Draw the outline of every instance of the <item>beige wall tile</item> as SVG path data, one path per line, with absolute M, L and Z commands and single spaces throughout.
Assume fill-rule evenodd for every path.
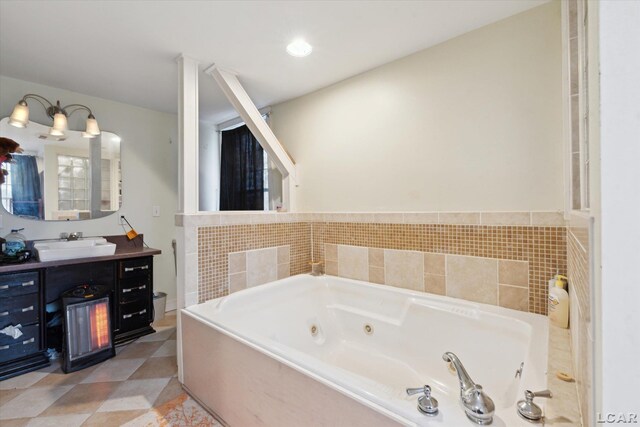
M 424 256 L 421 252 L 398 250 L 384 250 L 385 281 L 386 284 L 413 290 L 424 291 Z
M 529 287 L 529 263 L 525 261 L 499 260 L 499 274 L 498 283 L 503 284 L 525 287 Z
M 282 264 L 278 264 L 277 269 L 277 279 L 283 279 L 289 277 L 290 277 L 290 263 L 286 263 Z
M 270 282 L 277 279 L 277 249 L 275 248 L 269 248 L 247 251 L 247 286 L 250 287 Z
M 484 225 L 523 225 L 527 226 L 530 225 L 531 217 L 529 212 L 481 212 L 481 223 Z
M 405 212 L 404 215 L 404 222 L 408 224 L 438 224 L 438 212 Z
M 232 274 L 241 272 L 246 271 L 246 252 L 240 252 L 230 253 L 228 257 L 229 265 L 229 274 Z
M 480 213 L 474 212 L 439 212 L 439 224 L 480 224 Z
M 528 292 L 527 288 L 499 285 L 499 306 L 526 312 L 528 311 Z
M 219 217 L 220 217 L 220 224 L 224 225 L 251 224 L 251 213 L 249 212 L 238 213 L 237 211 L 233 213 L 221 213 Z
M 325 260 L 325 266 L 324 270 L 325 274 L 334 276 L 338 276 L 338 262 L 336 261 L 331 261 L 327 260 L 326 262 Z
M 563 213 L 559 212 L 532 212 L 531 214 L 533 226 L 565 226 L 565 222 Z
M 446 277 L 443 275 L 425 274 L 424 279 L 424 284 L 425 292 L 441 295 L 446 295 Z
M 333 244 L 325 244 L 324 246 L 325 260 L 337 261 L 338 259 L 338 254 L 337 245 Z
M 253 224 L 276 223 L 278 219 L 275 213 L 269 212 L 261 212 L 259 213 L 254 213 L 250 214 L 250 222 Z
M 385 275 L 384 268 L 380 267 L 369 266 L 369 281 L 373 283 L 381 284 L 385 284 Z
M 277 260 L 278 264 L 290 263 L 290 247 L 291 246 L 287 245 L 285 246 L 281 246 L 277 248 Z
M 338 275 L 342 277 L 367 281 L 369 269 L 368 266 L 368 248 L 355 246 L 342 245 L 338 245 Z
M 229 292 L 232 293 L 237 291 L 242 290 L 247 288 L 247 283 L 246 272 L 240 272 L 242 273 L 229 274 Z
M 384 250 L 379 248 L 369 248 L 368 251 L 368 258 L 369 266 L 378 267 L 382 268 L 383 266 L 384 268 Z
M 349 220 L 350 222 L 361 223 L 372 223 L 374 219 L 374 214 L 370 213 L 363 213 L 357 212 L 359 213 L 350 213 L 349 216 Z
M 400 224 L 404 222 L 404 218 L 403 213 L 393 212 L 395 213 L 374 213 L 374 223 L 395 223 Z
M 425 269 L 425 273 L 431 274 L 444 275 L 446 274 L 445 265 L 445 255 L 443 254 L 425 253 L 424 258 Z
M 475 257 L 451 255 L 447 255 L 446 265 L 447 265 L 447 280 L 446 285 L 447 291 L 447 295 L 472 301 L 496 305 L 497 303 L 497 281 L 498 273 L 497 260 Z

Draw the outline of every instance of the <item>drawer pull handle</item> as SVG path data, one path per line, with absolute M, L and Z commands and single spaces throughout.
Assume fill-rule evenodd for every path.
M 146 285 L 142 285 L 142 286 L 130 288 L 123 289 L 122 292 L 125 293 L 132 292 L 134 290 L 142 290 L 146 289 Z
M 137 313 L 127 314 L 126 314 L 122 316 L 124 318 L 122 319 L 127 319 L 137 315 L 141 315 L 146 313 L 147 311 L 148 310 L 144 309 Z
M 3 345 L 5 346 L 0 346 L 0 350 L 5 350 L 9 349 L 9 345 Z
M 34 306 L 32 305 L 33 306 L 26 307 L 21 309 L 22 312 L 32 311 L 34 310 Z
M 129 267 L 125 267 L 124 271 L 127 272 L 138 270 L 148 270 L 150 266 L 146 265 L 141 265 L 143 266 Z
M 9 315 L 9 311 L 3 311 L 5 312 L 0 312 L 0 317 Z
M 28 340 L 23 341 L 22 344 L 24 345 L 29 344 L 35 342 L 35 337 L 34 339 L 33 337 Z
M 21 283 L 21 286 L 26 287 L 35 285 L 35 281 L 33 280 L 30 281 Z M 0 290 L 5 290 L 10 288 L 9 284 L 5 284 L 0 286 Z

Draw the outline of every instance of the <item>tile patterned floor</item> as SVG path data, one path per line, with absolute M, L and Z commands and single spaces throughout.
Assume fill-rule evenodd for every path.
M 174 311 L 153 326 L 157 332 L 118 348 L 116 357 L 94 366 L 74 373 L 65 374 L 61 371 L 59 361 L 46 368 L 0 382 L 0 427 L 42 426 L 69 427 L 82 426 L 125 426 L 130 427 L 151 426 L 221 426 L 212 417 L 184 392 L 177 378 L 176 349 L 176 319 Z

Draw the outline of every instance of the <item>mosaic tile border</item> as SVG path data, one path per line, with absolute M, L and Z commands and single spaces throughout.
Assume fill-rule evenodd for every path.
M 228 264 L 227 257 L 229 253 L 275 246 L 291 245 L 291 275 L 310 271 L 309 261 L 324 261 L 323 244 L 328 243 L 377 248 L 411 250 L 424 252 L 503 259 L 529 262 L 529 311 L 546 315 L 547 303 L 547 281 L 553 274 L 567 271 L 567 236 L 566 227 L 500 226 L 476 225 L 363 223 L 322 222 L 290 222 L 280 223 L 198 227 L 198 300 L 201 302 L 228 294 Z

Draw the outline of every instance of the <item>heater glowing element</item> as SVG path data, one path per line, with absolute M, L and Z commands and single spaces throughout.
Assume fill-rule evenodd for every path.
M 90 319 L 91 327 L 91 333 L 92 347 L 95 349 L 101 349 L 110 346 L 110 336 L 108 314 L 108 304 L 105 302 L 96 304 L 91 307 Z

